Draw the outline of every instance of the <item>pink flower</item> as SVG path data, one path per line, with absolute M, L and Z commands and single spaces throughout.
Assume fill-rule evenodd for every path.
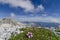
M 28 39 L 29 38 L 33 37 L 32 33 L 30 32 L 28 32 L 27 35 Z

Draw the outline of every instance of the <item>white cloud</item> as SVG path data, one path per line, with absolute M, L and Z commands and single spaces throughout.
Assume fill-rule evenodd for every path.
M 38 11 L 43 11 L 44 9 L 44 7 L 41 3 L 37 8 Z
M 34 6 L 31 2 L 30 0 L 0 0 L 0 3 L 7 4 L 8 4 L 12 7 L 19 7 L 23 8 L 25 12 L 29 12 L 27 11 L 33 12 L 40 11 L 44 10 L 44 8 L 42 4 L 40 5 L 36 8 Z
M 36 17 L 20 17 L 19 19 L 20 21 L 24 21 L 35 22 L 51 22 L 60 23 L 60 18 L 50 17 L 49 16 L 45 17 L 39 16 L 41 17 L 37 16 L 34 16 Z
M 44 12 L 44 8 L 45 9 L 43 5 L 41 4 L 37 6 L 38 7 L 34 9 L 33 12 L 36 13 L 40 12 Z
M 42 16 L 47 16 L 49 14 L 42 14 Z
M 30 11 L 34 9 L 34 7 L 30 1 L 31 0 L 0 0 L 1 3 L 5 4 L 9 4 L 13 7 L 20 7 L 25 9 L 25 11 Z
M 11 17 L 15 17 L 16 15 L 13 13 L 10 14 Z
M 47 12 L 43 12 L 42 16 L 48 16 Z

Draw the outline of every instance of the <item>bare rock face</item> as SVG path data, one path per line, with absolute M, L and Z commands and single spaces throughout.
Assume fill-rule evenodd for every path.
M 8 40 L 11 36 L 12 32 L 14 35 L 21 33 L 25 31 L 22 31 L 18 30 L 21 28 L 25 28 L 27 26 L 25 24 L 21 23 L 9 18 L 4 18 L 0 20 L 0 31 L 1 29 L 0 34 L 0 40 Z
M 9 18 L 3 18 L 0 22 L 3 23 L 14 24 L 16 23 L 16 21 Z
M 2 18 L 4 19 L 0 20 L 0 39 L 4 40 L 8 40 L 10 38 L 11 34 L 12 33 L 16 35 L 17 34 L 21 33 L 21 31 L 19 30 L 22 26 L 23 28 L 23 24 L 14 20 L 13 20 L 9 18 Z

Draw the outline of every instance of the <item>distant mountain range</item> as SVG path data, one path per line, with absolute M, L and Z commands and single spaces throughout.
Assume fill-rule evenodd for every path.
M 47 27 L 56 27 L 60 26 L 60 23 L 54 23 L 50 22 L 52 23 L 48 22 L 21 22 L 19 23 L 31 24 L 33 25 L 34 23 L 36 26 Z M 5 23 L 9 23 L 16 24 L 18 22 L 9 18 L 2 18 L 4 19 L 0 20 L 0 24 Z
M 56 27 L 60 26 L 60 23 L 56 23 L 44 22 L 22 22 L 28 24 L 29 24 L 33 23 L 42 27 Z

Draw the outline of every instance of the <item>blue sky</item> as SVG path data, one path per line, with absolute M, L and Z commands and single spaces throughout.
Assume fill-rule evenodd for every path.
M 60 0 L 0 0 L 0 18 L 8 17 L 12 17 L 11 16 L 16 18 L 17 20 L 22 21 L 28 21 L 41 22 L 56 22 L 60 23 Z

